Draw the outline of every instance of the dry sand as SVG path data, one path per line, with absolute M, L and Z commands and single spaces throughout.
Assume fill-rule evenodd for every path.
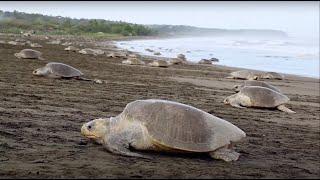
M 320 178 L 320 170 L 319 141 L 320 135 L 319 80 L 294 76 L 288 76 L 283 80 L 269 80 L 270 83 L 280 88 L 291 100 L 287 106 L 298 113 L 289 114 L 276 110 L 254 109 L 239 109 L 222 104 L 224 98 L 234 93 L 231 89 L 233 85 L 241 83 L 242 80 L 224 79 L 233 68 L 219 66 L 193 65 L 175 65 L 167 68 L 121 65 L 122 58 L 108 58 L 104 55 L 98 56 L 82 55 L 78 53 L 64 51 L 65 46 L 57 45 L 47 45 L 43 40 L 33 41 L 42 44 L 44 48 L 33 48 L 43 52 L 44 61 L 38 60 L 17 59 L 13 54 L 28 46 L 0 45 L 0 178 Z M 121 112 L 127 103 L 139 99 L 158 98 L 176 101 L 194 106 L 221 118 L 229 121 L 242 129 L 248 134 L 244 142 L 237 144 L 235 149 L 242 154 L 239 160 L 231 163 L 215 160 L 204 154 L 181 155 L 149 152 L 155 158 L 151 160 L 118 156 L 108 152 L 101 146 L 87 141 L 80 135 L 80 128 L 83 123 L 95 118 L 102 117 L 115 116 Z M 71 80 L 48 79 L 33 76 L 31 71 L 51 61 L 66 63 L 81 70 L 87 78 L 96 78 L 107 80 L 108 84 L 94 84 L 90 82 Z

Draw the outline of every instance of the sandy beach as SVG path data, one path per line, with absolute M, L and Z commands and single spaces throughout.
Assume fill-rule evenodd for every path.
M 288 114 L 277 110 L 257 109 L 251 108 L 239 109 L 223 104 L 223 99 L 234 93 L 231 88 L 237 84 L 241 84 L 243 80 L 224 79 L 235 68 L 213 65 L 174 65 L 167 68 L 160 68 L 144 66 L 133 66 L 120 64 L 126 58 L 108 58 L 104 55 L 93 56 L 64 51 L 65 46 L 46 44 L 47 40 L 31 39 L 32 42 L 37 42 L 44 47 L 31 49 L 42 51 L 44 60 L 20 59 L 16 58 L 13 54 L 30 46 L 17 46 L 0 43 L 0 178 L 320 178 L 320 172 L 320 130 L 319 79 L 308 78 L 291 75 L 286 75 L 284 80 L 265 80 L 282 90 L 291 100 L 287 106 L 297 114 Z M 228 121 L 245 131 L 247 136 L 243 143 L 236 144 L 235 148 L 241 155 L 239 161 L 228 163 L 212 159 L 205 154 L 190 154 L 186 155 L 146 152 L 155 158 L 151 160 L 119 156 L 109 153 L 101 146 L 88 141 L 79 133 L 82 124 L 95 118 L 115 116 L 121 113 L 126 104 L 137 99 L 148 99 L 151 98 L 164 99 L 188 104 Z M 33 76 L 31 71 L 44 65 L 49 62 L 62 62 L 77 68 L 83 72 L 87 78 L 95 78 L 106 80 L 107 84 L 95 84 L 91 82 L 72 80 L 49 79 Z M 118 51 L 110 45 L 105 51 Z M 92 42 L 84 47 L 90 47 L 96 43 Z M 1 35 L 1 39 L 9 39 Z

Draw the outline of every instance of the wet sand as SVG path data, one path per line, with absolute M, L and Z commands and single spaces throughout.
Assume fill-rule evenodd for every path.
M 123 58 L 108 58 L 104 55 L 94 56 L 64 51 L 65 46 L 45 44 L 44 40 L 33 40 L 43 45 L 43 48 L 33 48 L 41 51 L 45 60 L 17 59 L 13 54 L 30 46 L 16 46 L 0 43 L 0 178 L 320 178 L 320 172 L 320 131 L 319 80 L 289 75 L 283 80 L 268 80 L 271 84 L 280 88 L 291 100 L 287 106 L 298 113 L 289 114 L 276 110 L 254 109 L 238 109 L 221 103 L 224 98 L 234 93 L 231 89 L 233 85 L 241 83 L 242 80 L 224 79 L 234 68 L 220 66 L 192 65 L 174 65 L 167 68 L 159 68 L 143 66 L 132 66 L 120 64 Z M 242 143 L 236 144 L 235 149 L 242 154 L 238 161 L 230 163 L 212 159 L 204 154 L 192 154 L 186 155 L 144 152 L 152 155 L 155 159 L 151 160 L 119 156 L 109 153 L 102 146 L 87 141 L 80 133 L 80 128 L 83 123 L 95 118 L 114 116 L 121 112 L 127 103 L 139 99 L 158 98 L 181 102 L 196 107 L 228 121 L 239 127 L 247 133 L 247 137 Z M 90 82 L 71 80 L 48 79 L 33 76 L 31 71 L 52 61 L 66 63 L 81 70 L 87 78 L 96 78 L 106 80 L 107 84 L 94 84 Z

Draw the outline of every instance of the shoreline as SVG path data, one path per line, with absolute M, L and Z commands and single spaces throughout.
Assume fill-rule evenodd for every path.
M 113 44 L 117 46 L 117 48 L 118 48 L 122 50 L 126 50 L 132 52 L 133 52 L 140 55 L 144 57 L 152 58 L 156 60 L 157 59 L 162 59 L 166 60 L 173 59 L 170 57 L 160 56 L 150 55 L 146 55 L 142 54 L 142 52 L 133 51 L 128 49 L 119 47 L 116 43 Z M 259 72 L 273 72 L 271 71 L 266 71 L 255 69 L 253 69 L 238 67 L 224 65 L 216 64 L 212 63 L 213 66 L 224 67 L 228 69 L 237 70 L 251 70 Z M 300 78 L 308 78 L 316 80 L 320 80 L 320 77 L 314 77 L 306 76 L 295 74 L 291 74 L 280 72 L 282 74 L 286 76 L 290 76 Z M 160 38 L 144 38 L 138 39 L 140 38 L 132 39 L 128 39 L 124 41 L 144 40 L 163 39 L 177 39 L 173 37 L 169 38 L 163 38 L 159 37 Z M 122 40 L 113 40 L 117 42 L 117 43 L 122 42 Z M 189 61 L 189 63 L 194 64 L 198 64 L 195 62 Z

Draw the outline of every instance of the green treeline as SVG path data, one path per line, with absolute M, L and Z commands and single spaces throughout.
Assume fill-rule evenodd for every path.
M 56 16 L 50 16 L 38 14 L 30 14 L 16 11 L 12 12 L 5 12 L 0 10 L 0 32 L 5 33 L 18 33 L 33 30 L 38 34 L 61 34 L 59 35 L 68 34 L 73 34 L 71 35 L 82 34 L 94 33 L 119 34 L 125 36 L 145 36 L 158 35 L 157 31 L 148 27 L 141 25 L 129 23 L 118 21 L 110 21 L 99 19 L 74 19 L 66 17 Z

